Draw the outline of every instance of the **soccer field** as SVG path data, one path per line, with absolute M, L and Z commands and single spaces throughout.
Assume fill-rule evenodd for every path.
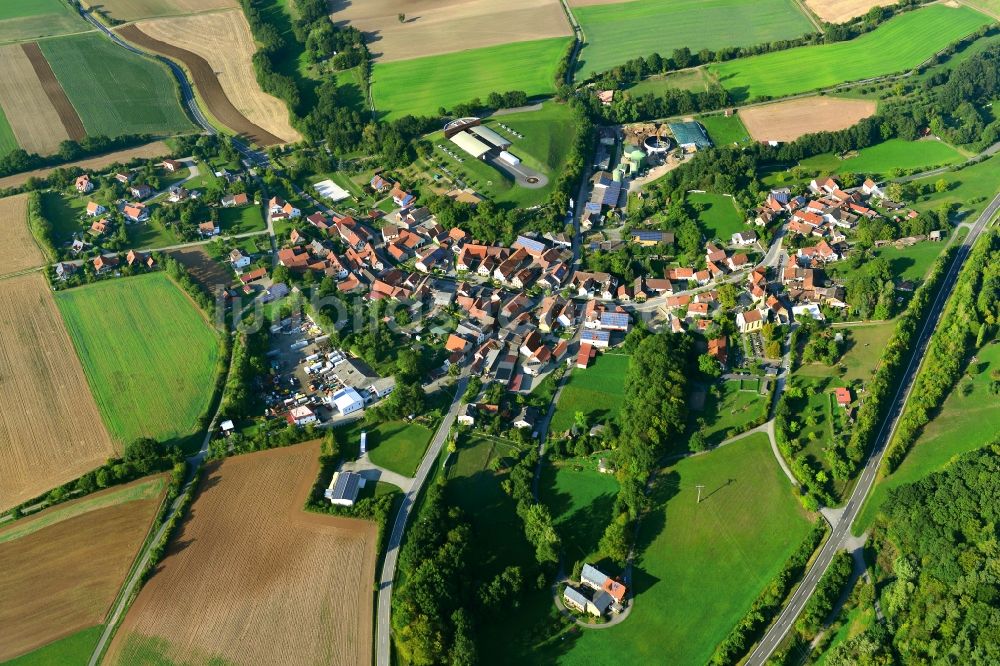
M 740 101 L 764 97 L 782 97 L 840 84 L 912 69 L 950 44 L 990 22 L 989 18 L 965 6 L 953 7 L 937 4 L 908 12 L 890 20 L 871 32 L 849 41 L 797 48 L 710 65 L 708 70 Z
M 219 349 L 216 335 L 196 306 L 163 272 L 136 277 L 116 279 L 59 292 L 56 300 L 107 428 L 120 442 L 127 443 L 139 437 L 151 437 L 161 441 L 188 436 L 195 431 L 212 395 Z
M 410 115 L 436 115 L 440 107 L 450 108 L 478 97 L 484 100 L 492 92 L 523 91 L 530 96 L 550 93 L 555 90 L 555 70 L 569 43 L 569 38 L 553 38 L 542 40 L 516 43 L 394 62 L 376 63 L 372 69 L 371 92 L 375 106 L 385 120 Z
M 128 52 L 95 32 L 41 41 L 39 45 L 60 84 L 82 120 L 88 134 L 114 137 L 133 134 L 169 134 L 191 130 L 193 126 L 181 106 L 177 84 L 164 65 Z
M 624 63 L 632 58 L 648 56 L 655 52 L 667 58 L 675 48 L 687 47 L 694 53 L 704 48 L 715 49 L 750 45 L 797 37 L 816 29 L 792 0 L 636 0 L 631 2 L 587 5 L 572 9 L 585 34 L 586 43 L 580 54 L 579 73 L 586 77 Z

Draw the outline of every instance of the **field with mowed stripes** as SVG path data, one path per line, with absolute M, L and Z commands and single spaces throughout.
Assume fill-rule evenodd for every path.
M 205 412 L 212 395 L 219 349 L 216 334 L 198 308 L 163 272 L 101 282 L 57 293 L 56 300 L 83 366 L 89 384 L 108 428 L 120 442 L 127 443 L 139 437 L 150 437 L 162 440 L 186 437 L 196 430 L 199 417 Z

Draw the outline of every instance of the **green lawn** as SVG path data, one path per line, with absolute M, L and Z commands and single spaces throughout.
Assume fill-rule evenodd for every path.
M 741 390 L 741 380 L 728 380 L 719 385 L 722 390 L 721 398 L 716 399 L 709 390 L 707 394 L 704 409 L 699 412 L 692 412 L 690 417 L 704 419 L 706 424 L 702 431 L 708 443 L 712 445 L 718 444 L 733 434 L 729 430 L 753 421 L 765 414 L 768 406 L 766 397 L 758 392 L 759 380 L 754 383 L 752 390 Z
M 130 245 L 139 249 L 151 249 L 169 247 L 182 241 L 168 228 L 161 228 L 148 221 L 143 223 L 130 224 L 126 226 L 126 232 Z
M 710 65 L 709 69 L 739 101 L 762 97 L 782 97 L 848 82 L 912 69 L 941 49 L 990 22 L 986 16 L 964 6 L 955 7 L 937 4 L 894 17 L 871 32 L 849 41 L 797 48 Z
M 165 477 L 161 475 L 118 487 L 111 491 L 98 493 L 81 499 L 56 506 L 42 512 L 36 517 L 22 519 L 0 529 L 0 544 L 24 537 L 39 530 L 89 512 L 133 501 L 154 498 L 162 492 L 166 483 Z
M 266 224 L 260 207 L 251 205 L 239 208 L 220 208 L 219 213 L 220 228 L 224 233 L 235 234 L 256 231 L 262 231 L 266 229 Z
M 588 425 L 592 427 L 600 422 L 616 417 L 624 398 L 624 385 L 625 375 L 629 365 L 629 357 L 624 355 L 601 353 L 586 370 L 574 368 L 561 393 L 549 430 L 553 433 L 561 433 L 573 428 L 576 411 L 583 411 L 587 417 Z
M 584 31 L 586 43 L 580 54 L 580 73 L 585 77 L 621 64 L 632 58 L 648 56 L 656 52 L 667 58 L 675 48 L 688 47 L 694 52 L 704 48 L 714 49 L 757 44 L 797 37 L 816 29 L 792 0 L 643 0 L 621 3 L 588 5 L 573 8 L 573 12 Z
M 44 217 L 52 224 L 54 240 L 57 246 L 66 245 L 72 241 L 74 234 L 86 231 L 90 226 L 90 218 L 85 217 L 86 204 L 91 200 L 85 196 L 69 196 L 57 191 L 46 191 L 41 194 L 42 210 Z
M 718 239 L 726 243 L 730 241 L 732 234 L 746 229 L 745 221 L 736 208 L 732 197 L 710 193 L 693 193 L 688 196 L 688 201 L 693 205 L 706 207 L 698 215 L 698 220 L 707 239 Z
M 63 666 L 69 664 L 83 664 L 87 662 L 97 644 L 104 629 L 103 625 L 98 625 L 77 632 L 11 660 L 4 662 L 4 666 Z
M 568 45 L 569 38 L 552 38 L 541 40 L 514 43 L 416 59 L 375 64 L 372 71 L 371 88 L 376 109 L 388 120 L 408 115 L 437 115 L 439 107 L 450 108 L 478 97 L 484 100 L 490 92 L 523 91 L 530 96 L 554 92 L 555 70 Z
M 371 462 L 394 472 L 410 477 L 414 476 L 416 471 L 433 434 L 431 430 L 423 425 L 408 423 L 401 421 L 391 421 L 372 427 L 353 424 L 344 432 L 352 451 L 360 443 L 360 432 L 366 431 L 366 444 Z
M 833 154 L 828 153 L 808 158 L 799 163 L 804 169 L 825 173 L 854 173 L 869 176 L 892 176 L 894 169 L 907 170 L 924 170 L 934 167 L 954 164 L 964 161 L 965 157 L 955 148 L 946 143 L 935 140 L 908 141 L 900 139 L 892 139 L 861 150 L 857 156 L 842 160 Z
M 468 561 L 476 563 L 476 578 L 487 581 L 508 566 L 519 565 L 529 571 L 534 568 L 534 551 L 524 536 L 523 524 L 515 511 L 514 501 L 502 490 L 501 483 L 507 474 L 489 471 L 489 461 L 497 457 L 511 456 L 517 450 L 510 444 L 475 435 L 461 445 L 455 460 L 447 472 L 447 495 L 449 502 L 461 508 L 472 525 L 473 536 L 469 543 L 471 550 Z
M 749 134 L 739 117 L 735 114 L 729 117 L 721 114 L 707 116 L 702 116 L 697 119 L 705 128 L 710 138 L 715 145 L 719 146 L 737 144 L 747 144 L 751 142 Z
M 855 326 L 836 330 L 847 333 L 848 347 L 838 364 L 846 367 L 846 372 L 840 376 L 835 366 L 831 368 L 820 363 L 803 364 L 797 371 L 799 375 L 810 377 L 822 377 L 838 375 L 846 384 L 858 379 L 867 383 L 881 359 L 881 355 L 895 328 L 895 319 L 876 324 Z
M 116 136 L 145 133 L 162 135 L 192 130 L 193 126 L 182 109 L 176 81 L 164 65 L 150 59 L 137 56 L 115 45 L 109 40 L 95 33 L 89 33 L 42 41 L 38 43 L 61 85 L 80 116 L 88 133 L 94 135 Z
M 0 109 L 0 157 L 4 156 L 19 147 L 16 138 L 1 107 Z
M 914 181 L 918 185 L 934 185 L 939 180 L 944 180 L 950 187 L 943 193 L 936 192 L 915 202 L 913 207 L 919 211 L 933 210 L 942 205 L 957 206 L 959 210 L 967 213 L 970 217 L 979 214 L 1000 188 L 1000 155 L 996 155 L 984 161 L 952 172 Z
M 598 455 L 590 459 L 578 459 L 552 462 L 544 465 L 540 485 L 540 500 L 550 508 L 556 528 L 561 537 L 563 555 L 569 561 L 563 564 L 568 567 L 573 562 L 589 558 L 597 549 L 598 543 L 613 515 L 614 502 L 620 487 L 614 475 L 599 473 L 596 467 Z
M 792 488 L 773 457 L 766 435 L 759 434 L 709 453 L 685 459 L 659 473 L 651 499 L 653 508 L 642 520 L 632 580 L 628 581 L 635 596 L 635 606 L 628 620 L 606 630 L 573 632 L 556 637 L 544 645 L 530 646 L 536 662 L 591 666 L 619 664 L 703 664 L 810 531 L 810 523 L 793 496 Z M 698 485 L 703 486 L 701 503 L 696 503 Z
M 979 350 L 976 363 L 971 364 L 966 374 L 946 399 L 939 414 L 927 425 L 901 464 L 893 474 L 878 481 L 855 524 L 854 532 L 864 531 L 873 522 L 890 489 L 919 480 L 943 468 L 956 456 L 981 447 L 990 442 L 1000 430 L 1000 399 L 990 391 L 991 372 L 1000 368 L 1000 343 L 994 341 Z M 971 391 L 965 388 L 971 385 Z
M 187 437 L 195 432 L 212 396 L 219 350 L 216 333 L 196 306 L 163 272 L 135 277 L 109 280 L 56 293 L 56 300 L 106 425 L 119 441 L 127 443 L 138 437 L 151 437 L 162 441 Z
M 875 256 L 884 258 L 888 261 L 893 278 L 901 280 L 908 280 L 919 284 L 927 273 L 934 262 L 946 246 L 946 242 L 923 241 L 908 247 L 897 248 L 891 245 L 874 250 Z M 851 269 L 845 261 L 830 266 L 827 272 L 832 278 L 845 279 L 851 273 L 860 269 Z
M 86 30 L 90 27 L 70 8 L 69 4 L 60 0 L 4 0 L 0 5 L 0 42 L 25 41 L 48 36 Z
M 565 164 L 575 135 L 571 112 L 567 105 L 547 101 L 540 110 L 509 114 L 485 119 L 484 125 L 512 141 L 511 152 L 521 158 L 525 164 L 548 175 L 550 180 L 547 186 L 535 189 L 518 187 L 508 175 L 481 161 L 464 154 L 439 131 L 426 137 L 435 147 L 433 152 L 435 164 L 425 166 L 429 173 L 448 176 L 437 163 L 442 163 L 451 175 L 460 178 L 468 186 L 498 203 L 508 203 L 524 208 L 542 203 L 547 200 Z M 464 158 L 460 163 L 437 147 L 442 145 Z M 501 122 L 521 134 L 524 138 L 517 138 L 498 126 Z

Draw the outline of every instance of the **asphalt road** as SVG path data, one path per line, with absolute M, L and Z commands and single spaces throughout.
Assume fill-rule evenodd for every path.
M 387 543 L 385 556 L 379 581 L 376 628 L 376 666 L 390 666 L 391 658 L 391 597 L 398 556 L 406 525 L 419 492 L 437 461 L 451 427 L 457 416 L 461 403 L 460 399 L 466 389 L 467 377 L 462 377 L 456 384 L 454 398 L 421 462 L 410 489 L 405 495 L 398 511 Z
M 819 580 L 826 571 L 835 555 L 850 536 L 851 526 L 874 483 L 888 443 L 892 438 L 913 387 L 913 383 L 931 336 L 938 324 L 945 304 L 952 291 L 957 277 L 974 243 L 1000 208 L 999 193 L 977 220 L 959 248 L 958 253 L 943 281 L 918 338 L 912 356 L 897 390 L 892 407 L 884 420 L 863 471 L 838 523 L 834 526 L 832 535 L 823 546 L 816 560 L 776 621 L 770 628 L 746 662 L 747 666 L 762 666 L 792 628 L 799 614 L 814 592 Z

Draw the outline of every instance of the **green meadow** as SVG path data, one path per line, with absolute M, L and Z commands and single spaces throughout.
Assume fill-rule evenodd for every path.
M 706 454 L 686 458 L 657 474 L 651 497 L 652 509 L 642 517 L 630 585 L 636 604 L 626 622 L 598 631 L 570 631 L 526 648 L 536 662 L 586 666 L 620 664 L 706 664 L 718 642 L 722 641 L 809 532 L 810 522 L 793 495 L 792 488 L 773 457 L 766 435 L 757 434 Z M 698 486 L 702 486 L 702 501 L 697 503 Z
M 891 490 L 905 484 L 914 482 L 944 468 L 956 456 L 981 447 L 992 441 L 1000 430 L 1000 400 L 991 390 L 991 372 L 1000 369 L 1000 342 L 993 340 L 977 352 L 975 362 L 971 363 L 966 373 L 945 400 L 939 413 L 926 425 L 918 439 L 895 472 L 877 482 L 853 527 L 855 533 L 863 531 L 873 522 Z
M 704 419 L 706 424 L 701 431 L 710 445 L 717 445 L 736 432 L 729 431 L 758 419 L 765 414 L 768 406 L 768 397 L 759 393 L 759 380 L 755 380 L 741 389 L 741 380 L 730 380 L 719 383 L 720 397 L 716 398 L 710 391 L 707 395 L 704 407 L 701 411 L 691 411 L 691 417 Z
M 614 515 L 613 508 L 619 488 L 615 475 L 597 472 L 597 460 L 600 456 L 596 455 L 591 459 L 579 459 L 549 462 L 543 466 L 540 484 L 540 499 L 551 511 L 556 529 L 562 541 L 562 553 L 569 563 L 586 559 L 595 553 L 601 537 Z
M 111 433 L 124 444 L 140 437 L 151 437 L 162 441 L 187 437 L 197 430 L 213 393 L 219 349 L 217 336 L 203 314 L 183 292 L 162 271 L 141 276 L 104 281 L 56 293 L 56 300 L 102 416 Z
M 688 47 L 693 53 L 705 48 L 713 49 L 744 46 L 797 37 L 816 30 L 793 0 L 644 0 L 621 3 L 588 5 L 573 8 L 573 12 L 584 31 L 586 43 L 580 54 L 580 73 L 585 77 L 611 68 L 637 57 L 645 57 L 656 52 L 667 58 L 675 48 Z
M 892 176 L 895 170 L 922 170 L 962 162 L 965 158 L 959 151 L 950 145 L 941 141 L 931 140 L 909 141 L 901 139 L 892 139 L 860 150 L 857 155 L 841 160 L 835 154 L 827 153 L 802 160 L 799 166 L 810 171 L 826 173 L 854 173 L 869 176 Z
M 388 470 L 410 477 L 414 476 L 433 434 L 432 430 L 423 425 L 401 421 L 390 421 L 375 425 L 355 421 L 342 429 L 338 429 L 338 439 L 347 451 L 359 452 L 361 432 L 366 432 L 366 446 L 371 462 Z
M 89 135 L 117 136 L 147 133 L 157 135 L 170 134 L 192 130 L 193 126 L 181 106 L 177 83 L 164 64 L 130 53 L 96 32 L 41 41 L 39 45 L 60 84 L 80 116 Z
M 767 97 L 782 97 L 858 80 L 881 76 L 914 68 L 950 44 L 990 22 L 990 18 L 965 6 L 955 7 L 937 4 L 905 13 L 850 41 L 796 48 L 709 65 L 708 70 L 739 100 Z
M 933 188 L 939 180 L 943 180 L 948 187 L 944 192 L 935 192 L 927 196 L 920 197 L 914 204 L 914 208 L 919 211 L 933 210 L 942 205 L 953 206 L 970 217 L 981 212 L 1000 189 L 1000 155 L 995 155 L 987 160 L 956 170 L 914 181 L 918 185 L 929 185 Z
M 60 0 L 4 0 L 0 5 L 0 42 L 26 41 L 49 36 L 87 30 L 91 28 L 76 13 L 67 2 Z
M 0 156 L 3 156 L 19 147 L 16 138 L 1 107 L 0 109 Z
M 688 194 L 688 200 L 693 206 L 704 208 L 698 214 L 698 220 L 707 238 L 711 239 L 715 238 L 728 243 L 731 238 L 732 234 L 746 229 L 745 220 L 736 208 L 732 197 L 723 195 L 705 192 Z
M 4 662 L 3 666 L 60 666 L 66 664 L 82 664 L 87 663 L 97 644 L 104 629 L 104 625 L 98 625 L 77 632 L 11 660 Z
M 550 425 L 550 432 L 561 433 L 573 428 L 576 411 L 582 411 L 586 415 L 589 428 L 617 416 L 624 398 L 624 385 L 625 375 L 629 365 L 629 357 L 624 355 L 600 353 L 587 369 L 574 368 L 562 391 Z
M 371 79 L 371 92 L 375 106 L 384 119 L 394 119 L 407 115 L 436 116 L 440 107 L 450 108 L 477 98 L 485 100 L 489 93 L 521 90 L 530 96 L 550 93 L 555 90 L 555 70 L 568 45 L 568 38 L 552 38 L 541 40 L 514 43 L 407 60 L 374 64 Z
M 721 146 L 737 144 L 748 144 L 753 141 L 738 115 L 727 116 L 720 114 L 713 115 L 698 117 L 698 122 L 703 125 L 713 143 L 717 146 Z

